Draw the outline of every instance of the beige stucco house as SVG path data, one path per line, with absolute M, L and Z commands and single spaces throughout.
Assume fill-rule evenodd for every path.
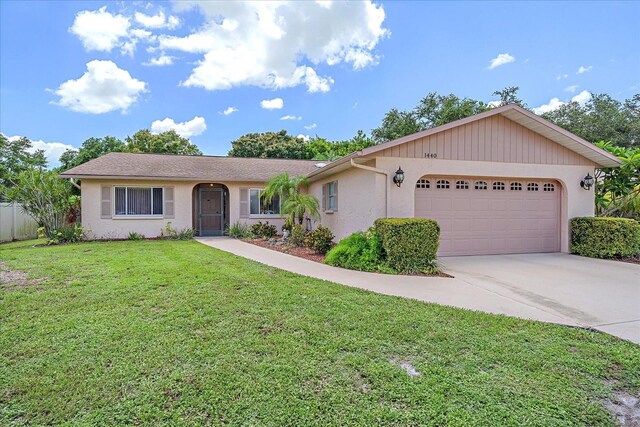
M 574 217 L 594 215 L 594 191 L 583 183 L 587 175 L 594 176 L 597 168 L 618 166 L 617 158 L 534 114 L 515 105 L 507 105 L 461 120 L 362 150 L 325 165 L 316 161 L 120 153 L 111 153 L 67 171 L 61 176 L 81 179 L 82 197 L 82 223 L 96 238 L 123 238 L 133 231 L 150 237 L 158 235 L 168 221 L 175 228 L 194 228 L 199 235 L 222 235 L 226 226 L 237 221 L 252 223 L 261 219 L 282 226 L 277 199 L 267 206 L 259 193 L 269 178 L 283 172 L 307 176 L 311 182 L 307 191 L 321 201 L 320 223 L 330 228 L 338 239 L 371 226 L 375 219 L 383 217 L 423 217 L 436 219 L 442 228 L 439 256 L 569 251 L 569 220 Z M 404 181 L 399 185 L 393 180 L 399 168 L 404 172 Z

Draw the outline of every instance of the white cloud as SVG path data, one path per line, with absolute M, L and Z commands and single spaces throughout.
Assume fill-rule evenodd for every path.
M 130 25 L 129 18 L 122 15 L 114 15 L 106 11 L 106 6 L 105 6 L 96 11 L 81 11 L 76 14 L 74 21 L 69 31 L 79 37 L 85 48 L 89 51 L 95 50 L 100 51 L 110 51 L 115 47 L 121 45 L 120 39 L 127 37 Z
M 280 118 L 280 120 L 291 120 L 298 121 L 302 119 L 302 117 L 301 116 L 289 115 L 285 115 Z
M 176 123 L 173 119 L 169 118 L 152 122 L 151 127 L 152 133 L 160 133 L 171 130 L 175 130 L 177 134 L 185 138 L 188 138 L 202 134 L 207 128 L 204 117 L 196 116 L 192 120 L 183 122 Z
M 112 61 L 104 60 L 94 60 L 86 64 L 87 70 L 78 80 L 69 80 L 63 83 L 53 92 L 60 97 L 56 104 L 78 112 L 97 114 L 118 110 L 126 112 L 129 107 L 137 101 L 141 93 L 146 92 L 146 83 L 131 77 L 128 71 L 121 69 Z
M 305 142 L 308 142 L 310 140 L 310 136 L 308 135 L 301 134 L 297 135 L 298 140 L 299 139 L 301 139 Z
M 173 60 L 174 58 L 170 56 L 166 55 L 160 55 L 160 56 L 156 58 L 152 58 L 147 62 L 143 63 L 143 65 L 148 66 L 166 66 L 174 64 Z
M 591 65 L 587 66 L 580 66 L 577 71 L 576 74 L 583 74 L 592 70 L 593 68 L 593 66 Z
M 304 126 L 305 129 L 310 130 L 314 129 L 318 126 L 317 125 L 316 123 L 312 123 L 314 124 Z
M 547 103 L 535 108 L 532 108 L 532 111 L 536 114 L 540 115 L 557 109 L 566 103 L 562 101 L 558 98 L 554 97 Z
M 538 115 L 553 111 L 557 109 L 566 104 L 567 103 L 562 101 L 558 98 L 554 97 L 548 103 L 532 109 L 533 112 Z M 581 105 L 583 105 L 590 100 L 592 96 L 590 92 L 585 90 L 571 98 L 570 102 L 575 102 Z
M 591 99 L 592 97 L 591 93 L 585 90 L 584 90 L 578 94 L 571 99 L 571 102 L 576 102 L 580 104 L 581 105 L 583 105 Z
M 204 16 L 205 21 L 202 26 L 184 37 L 165 35 L 159 36 L 158 47 L 164 51 L 174 50 L 203 55 L 191 73 L 181 84 L 188 86 L 202 87 L 209 90 L 227 89 L 239 86 L 249 85 L 275 89 L 306 85 L 308 92 L 328 92 L 334 82 L 332 76 L 318 76 L 317 66 L 323 63 L 331 66 L 341 63 L 346 63 L 356 70 L 375 64 L 379 59 L 374 50 L 380 40 L 388 36 L 390 32 L 382 26 L 385 18 L 383 7 L 370 1 L 325 3 L 307 2 L 223 2 L 193 1 L 174 3 L 176 11 L 195 9 Z
M 579 87 L 579 85 L 570 85 L 564 89 L 564 91 L 572 93 L 575 93 Z
M 556 80 L 560 80 L 568 78 L 568 74 L 559 74 L 556 78 Z
M 275 99 L 267 100 L 262 100 L 260 104 L 263 109 L 273 110 L 274 109 L 282 109 L 284 105 L 282 98 L 273 98 Z
M 31 141 L 33 146 L 26 151 L 32 153 L 38 150 L 43 150 L 46 158 L 50 167 L 55 167 L 59 165 L 59 158 L 66 150 L 77 150 L 74 146 L 58 142 L 47 142 L 40 140 Z M 8 140 L 12 142 L 23 137 L 21 136 L 18 135 L 9 137 Z
M 173 16 L 166 17 L 164 13 L 165 12 L 161 11 L 156 15 L 147 15 L 140 12 L 136 12 L 134 16 L 135 20 L 141 25 L 147 28 L 160 29 L 160 28 L 175 29 L 180 25 L 180 21 L 177 17 Z
M 501 53 L 496 56 L 496 57 L 492 59 L 488 68 L 490 70 L 503 65 L 514 62 L 515 61 L 515 57 L 508 53 Z
M 226 116 L 233 114 L 235 112 L 239 111 L 238 109 L 232 106 L 228 107 L 221 113 Z

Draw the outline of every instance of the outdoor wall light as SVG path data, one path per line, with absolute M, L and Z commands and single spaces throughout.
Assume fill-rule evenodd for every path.
M 581 179 L 580 185 L 583 189 L 588 190 L 593 186 L 594 182 L 594 178 L 588 173 L 587 176 L 584 177 L 582 181 Z
M 395 183 L 397 187 L 400 187 L 404 180 L 404 171 L 403 171 L 400 166 L 399 168 L 396 172 L 393 178 L 393 182 Z

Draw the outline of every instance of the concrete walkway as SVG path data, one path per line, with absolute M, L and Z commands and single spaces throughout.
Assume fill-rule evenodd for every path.
M 564 254 L 546 254 L 442 258 L 444 270 L 455 278 L 424 277 L 389 275 L 354 271 L 328 266 L 233 239 L 216 237 L 195 239 L 206 245 L 271 266 L 299 274 L 388 295 L 400 296 L 438 304 L 528 319 L 574 326 L 592 327 L 640 344 L 640 266 L 612 261 L 593 260 Z M 592 279 L 597 271 L 597 280 Z

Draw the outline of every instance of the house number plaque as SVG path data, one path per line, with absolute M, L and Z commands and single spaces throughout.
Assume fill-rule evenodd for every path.
M 437 158 L 437 153 L 424 153 L 424 157 L 426 158 L 430 158 L 434 159 Z

